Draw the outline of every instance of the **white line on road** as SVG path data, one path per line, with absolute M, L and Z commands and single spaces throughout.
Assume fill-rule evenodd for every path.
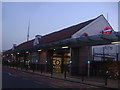
M 14 75 L 10 73 L 7 74 L 10 76 L 18 77 L 16 76 L 18 75 Z

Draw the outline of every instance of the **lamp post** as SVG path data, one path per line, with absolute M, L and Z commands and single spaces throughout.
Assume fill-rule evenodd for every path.
M 42 63 L 41 61 L 40 67 L 41 75 L 42 73 Z
M 45 67 L 45 71 L 47 74 L 47 63 L 48 61 L 46 59 Z
M 36 71 L 37 69 L 38 59 L 37 61 L 36 59 Z
M 105 47 L 103 47 L 103 60 L 105 60 Z
M 66 68 L 66 62 L 64 65 L 64 79 L 66 79 L 66 70 L 67 66 Z
M 87 61 L 88 67 L 88 78 L 90 75 L 90 61 Z
M 53 63 L 51 66 L 51 78 L 53 75 Z
M 71 66 L 73 61 L 71 60 L 69 62 L 70 64 L 69 71 L 71 75 Z

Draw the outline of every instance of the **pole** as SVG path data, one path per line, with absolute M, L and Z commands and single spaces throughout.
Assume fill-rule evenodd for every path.
M 27 40 L 28 42 L 29 40 L 29 34 L 30 24 L 30 20 L 29 18 L 28 29 Z
M 105 86 L 107 86 L 108 77 L 108 73 L 110 72 L 106 71 L 105 80 Z
M 37 70 L 37 62 L 36 64 L 36 72 Z
M 84 80 L 84 70 L 82 70 L 82 78 L 81 79 L 83 83 Z
M 93 62 L 94 60 L 94 53 L 95 55 L 94 47 L 93 49 Z
M 64 79 L 66 79 L 66 63 L 64 68 L 65 68 L 64 76 Z
M 108 20 L 108 12 L 107 14 L 107 22 Z
M 42 73 L 42 62 L 41 64 L 41 75 Z
M 53 75 L 53 65 L 51 65 L 51 79 Z
M 103 46 L 103 59 L 104 61 L 105 59 L 105 52 L 104 51 L 105 51 Z
M 47 74 L 47 62 L 46 60 L 45 67 L 45 71 Z
M 118 53 L 116 53 L 116 61 L 118 61 Z
M 88 63 L 88 78 L 90 75 L 90 63 Z

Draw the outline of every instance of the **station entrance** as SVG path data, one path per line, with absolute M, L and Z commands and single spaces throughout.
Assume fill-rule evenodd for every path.
M 53 60 L 53 73 L 63 73 L 65 68 L 65 64 L 67 67 L 67 71 L 69 72 L 70 58 L 70 50 L 68 49 L 66 50 L 57 50 L 54 52 L 52 60 Z

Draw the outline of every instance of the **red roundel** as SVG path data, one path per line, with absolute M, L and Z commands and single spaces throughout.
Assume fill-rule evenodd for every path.
M 112 31 L 113 30 L 109 27 L 105 27 L 107 28 L 104 28 L 103 34 L 110 34 Z

